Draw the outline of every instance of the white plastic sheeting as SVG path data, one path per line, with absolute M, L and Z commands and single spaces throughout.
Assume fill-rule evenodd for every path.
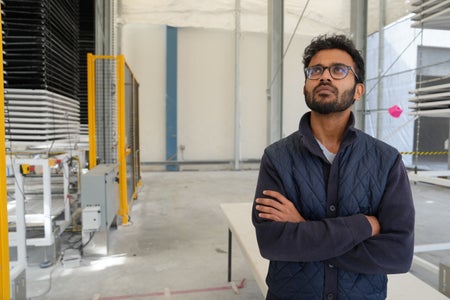
M 384 33 L 383 47 L 379 48 L 379 33 L 374 33 L 368 37 L 367 55 L 366 64 L 367 69 L 366 84 L 366 122 L 365 131 L 395 147 L 401 152 L 445 152 L 444 142 L 448 137 L 448 112 L 441 118 L 424 119 L 418 120 L 418 116 L 414 113 L 415 109 L 411 108 L 410 99 L 414 97 L 414 90 L 425 84 L 432 85 L 442 82 L 447 83 L 450 77 L 450 56 L 449 52 L 450 44 L 450 31 L 414 28 L 411 27 L 412 21 L 407 17 L 385 28 Z M 442 154 L 433 155 L 421 154 L 404 154 L 404 161 L 408 167 L 417 166 L 421 169 L 445 168 L 447 164 L 446 155 Z M 394 105 L 398 106 L 404 111 L 397 119 L 388 113 L 388 108 Z M 383 60 L 379 60 L 379 51 L 383 51 Z
M 118 12 L 121 22 L 125 24 L 131 22 L 136 23 L 158 25 L 167 25 L 177 27 L 189 27 L 234 30 L 235 26 L 235 0 L 178 0 L 174 1 L 164 0 L 118 0 Z M 312 36 L 329 32 L 339 32 L 350 33 L 350 22 L 351 0 L 325 0 L 321 1 L 313 0 L 284 0 L 285 14 L 284 18 L 285 22 L 284 29 L 286 33 L 293 33 L 299 18 L 304 10 L 303 17 L 297 32 L 299 34 Z M 269 0 L 240 0 L 241 32 L 267 32 L 267 4 Z M 412 10 L 409 0 L 391 0 L 386 2 L 386 8 L 385 17 L 388 24 L 409 14 Z M 377 31 L 379 26 L 379 0 L 368 0 L 368 29 L 369 33 Z
M 420 42 L 421 30 L 410 28 L 410 20 L 406 19 L 385 29 L 383 45 L 383 60 L 379 62 L 379 34 L 375 33 L 368 38 L 366 66 L 367 71 L 366 82 L 366 122 L 365 131 L 395 147 L 402 152 L 413 151 L 414 116 L 407 115 L 409 92 L 416 87 L 417 46 Z M 394 105 L 399 106 L 404 112 L 397 118 L 392 117 L 388 112 L 388 108 Z M 411 156 L 404 156 L 404 160 L 407 165 L 411 165 Z M 379 71 L 381 71 L 381 77 L 377 76 Z M 381 84 L 381 93 L 379 88 Z

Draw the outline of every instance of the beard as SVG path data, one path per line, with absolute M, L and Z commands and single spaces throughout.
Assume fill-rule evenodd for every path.
M 311 110 L 320 114 L 328 114 L 336 112 L 340 112 L 344 111 L 353 105 L 355 101 L 354 97 L 354 93 L 356 88 L 356 84 L 353 88 L 346 90 L 339 96 L 337 88 L 334 88 L 336 96 L 335 100 L 327 101 L 321 101 L 322 96 L 318 95 L 314 97 L 316 89 L 322 85 L 327 85 L 332 87 L 330 84 L 322 84 L 318 86 L 309 93 L 305 93 L 305 101 L 307 105 Z

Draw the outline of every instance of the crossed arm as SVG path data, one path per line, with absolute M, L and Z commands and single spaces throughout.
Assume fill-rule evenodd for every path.
M 256 202 L 257 204 L 255 208 L 258 212 L 258 216 L 261 218 L 273 221 L 282 222 L 290 222 L 295 223 L 306 222 L 306 220 L 298 211 L 292 202 L 285 197 L 281 193 L 274 191 L 270 190 L 266 190 L 262 193 L 269 198 L 256 198 Z M 380 233 L 380 225 L 378 219 L 374 216 L 366 216 L 367 220 L 370 224 L 372 229 L 372 237 Z
M 275 174 L 267 168 L 261 169 L 253 211 L 253 220 L 261 255 L 269 260 L 306 262 L 311 261 L 327 261 L 339 268 L 358 273 L 381 273 L 386 274 L 408 272 L 412 261 L 414 245 L 414 208 L 408 179 L 400 157 L 389 175 L 381 203 L 375 216 L 368 216 L 361 214 L 318 220 L 307 220 L 297 209 L 292 202 L 283 195 L 283 185 Z

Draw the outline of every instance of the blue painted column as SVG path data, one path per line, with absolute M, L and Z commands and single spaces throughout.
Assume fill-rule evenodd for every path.
M 177 28 L 173 27 L 167 26 L 166 33 L 166 161 L 177 161 L 177 51 Z M 166 167 L 166 171 L 178 171 L 178 164 L 169 165 L 169 163 Z

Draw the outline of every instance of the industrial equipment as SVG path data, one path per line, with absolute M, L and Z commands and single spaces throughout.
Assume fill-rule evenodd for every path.
M 107 255 L 109 251 L 110 230 L 117 226 L 116 214 L 119 208 L 119 191 L 118 166 L 115 164 L 100 164 L 81 176 L 81 196 L 82 218 L 82 241 L 83 255 L 88 256 Z

